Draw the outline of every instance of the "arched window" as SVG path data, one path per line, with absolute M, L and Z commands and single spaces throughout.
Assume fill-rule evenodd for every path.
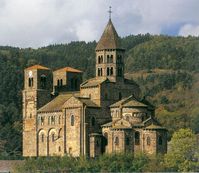
M 61 86 L 60 85 L 60 81 L 58 79 L 57 81 L 57 87 Z
M 161 136 L 159 136 L 158 139 L 158 144 L 161 145 L 162 145 L 163 141 Z
M 71 89 L 74 89 L 74 79 L 72 77 L 71 82 Z
M 29 78 L 29 83 L 28 81 L 29 87 L 33 87 L 33 78 L 31 78 L 33 77 Z
M 101 77 L 103 75 L 102 71 L 102 67 L 101 69 L 100 74 Z
M 108 143 L 108 133 L 106 131 L 104 134 L 104 145 L 106 146 Z
M 107 63 L 110 63 L 110 59 L 108 54 L 107 57 Z
M 74 83 L 75 86 L 76 91 L 78 88 L 78 79 L 75 79 L 75 85 Z
M 41 125 L 44 125 L 44 117 L 41 117 Z
M 94 126 L 95 126 L 95 118 L 93 116 L 91 119 L 91 125 Z
M 56 141 L 55 140 L 55 134 L 53 132 L 52 137 L 52 142 Z
M 106 100 L 108 100 L 108 95 L 109 94 L 105 93 L 104 98 Z
M 115 142 L 114 140 L 115 144 L 115 145 L 119 145 L 119 138 L 117 137 L 115 137 Z
M 140 143 L 140 134 L 137 130 L 135 133 L 135 138 L 134 142 L 135 140 L 135 145 L 139 145 Z
M 151 143 L 150 137 L 148 135 L 147 140 L 147 145 L 150 145 Z
M 59 146 L 58 149 L 59 152 L 61 152 L 61 146 Z
M 60 86 L 63 86 L 63 80 L 61 78 L 60 82 Z
M 113 55 L 111 55 L 110 59 L 110 63 L 113 63 Z
M 123 99 L 122 98 L 122 94 L 123 93 L 119 92 L 119 100 Z
M 109 76 L 110 75 L 109 71 L 110 71 L 109 67 L 107 67 L 107 76 Z
M 50 117 L 48 117 L 48 125 L 50 125 Z
M 44 142 L 44 134 L 42 132 L 41 137 L 41 142 Z
M 51 124 L 55 124 L 55 117 L 53 116 L 51 116 Z
M 98 76 L 100 76 L 100 68 L 98 68 Z
M 126 137 L 126 145 L 129 145 L 130 142 L 129 137 Z
M 101 54 L 101 63 L 103 63 L 103 56 Z
M 102 57 L 98 56 L 98 61 L 99 65 L 101 62 L 101 58 Z
M 71 115 L 71 126 L 74 126 L 74 115 Z
M 41 87 L 42 88 L 44 88 L 42 89 L 46 88 L 46 75 L 42 74 L 44 75 L 41 75 L 40 79 Z
M 113 67 L 111 67 L 110 72 L 111 77 L 113 74 Z

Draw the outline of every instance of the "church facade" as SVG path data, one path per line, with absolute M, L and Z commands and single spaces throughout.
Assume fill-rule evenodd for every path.
M 83 72 L 71 67 L 67 67 L 53 71 L 46 67 L 39 65 L 35 65 L 24 69 L 23 111 L 23 156 L 27 157 L 32 156 L 52 156 L 56 155 L 60 156 L 69 155 L 77 157 L 82 156 L 96 157 L 104 153 L 113 153 L 126 152 L 130 153 L 143 152 L 151 154 L 164 153 L 167 151 L 167 131 L 155 118 L 155 110 L 153 106 L 145 100 L 140 98 L 140 88 L 135 82 L 124 77 L 124 54 L 125 50 L 121 47 L 120 39 L 112 23 L 110 19 L 96 47 L 96 77 L 90 79 L 83 82 L 82 77 Z

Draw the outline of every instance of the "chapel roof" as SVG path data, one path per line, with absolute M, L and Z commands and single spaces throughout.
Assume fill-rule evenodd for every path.
M 79 92 L 66 92 L 68 93 L 63 93 L 54 98 L 54 99 L 39 109 L 38 112 L 48 112 L 61 111 L 62 109 L 63 104 L 72 96 L 74 95 L 77 96 L 79 95 Z
M 122 49 L 121 46 L 121 42 L 119 37 L 111 20 L 110 18 L 108 22 L 108 23 L 105 28 L 103 33 L 96 47 L 96 50 L 113 49 Z
M 100 107 L 91 100 L 89 99 L 91 98 L 80 97 L 76 97 L 79 101 L 83 103 L 88 107 L 89 107 L 99 108 Z
M 50 70 L 50 69 L 44 66 L 42 66 L 38 64 L 36 65 L 34 65 L 27 68 L 24 70 L 28 70 L 39 69 L 46 70 Z
M 148 126 L 144 129 L 151 130 L 166 130 L 166 128 L 159 125 L 152 124 Z
M 125 98 L 115 103 L 110 106 L 111 108 L 116 107 L 121 107 L 119 106 L 126 107 L 147 107 L 147 105 L 138 100 L 132 95 L 130 96 Z
M 83 73 L 83 72 L 77 69 L 70 67 L 65 67 L 60 69 L 54 70 L 57 71 L 63 71 L 68 72 L 79 73 Z
M 109 79 L 106 77 L 98 77 L 96 78 L 92 78 L 87 80 L 81 84 L 81 87 L 92 87 L 97 86 L 102 83 L 106 81 L 107 80 Z

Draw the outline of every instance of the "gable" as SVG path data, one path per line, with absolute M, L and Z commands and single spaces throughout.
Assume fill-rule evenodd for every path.
M 72 96 L 63 104 L 62 108 L 73 107 L 78 107 L 83 106 L 83 103 L 77 98 L 74 96 Z
M 113 122 L 112 127 L 113 128 L 123 128 L 121 129 L 125 128 L 123 129 L 128 128 L 132 128 L 131 124 L 129 124 L 131 123 L 123 119 L 121 119 L 115 122 Z

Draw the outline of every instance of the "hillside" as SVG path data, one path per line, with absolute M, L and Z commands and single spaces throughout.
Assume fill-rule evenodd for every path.
M 135 80 L 141 87 L 143 91 L 142 95 L 151 101 L 157 108 L 156 113 L 158 118 L 169 130 L 169 137 L 177 129 L 181 127 L 191 127 L 195 132 L 199 132 L 199 110 L 197 105 L 199 104 L 199 49 L 199 37 L 180 37 L 154 36 L 147 34 L 145 35 L 129 36 L 122 39 L 123 46 L 126 50 L 126 76 Z M 21 155 L 22 122 L 21 103 L 21 93 L 23 86 L 23 68 L 39 63 L 50 68 L 55 69 L 65 66 L 71 66 L 84 71 L 84 79 L 94 76 L 95 62 L 95 51 L 96 42 L 72 42 L 68 44 L 52 45 L 36 49 L 29 48 L 25 49 L 10 47 L 0 47 L 0 91 L 1 95 L 0 100 L 0 157 L 17 156 Z

